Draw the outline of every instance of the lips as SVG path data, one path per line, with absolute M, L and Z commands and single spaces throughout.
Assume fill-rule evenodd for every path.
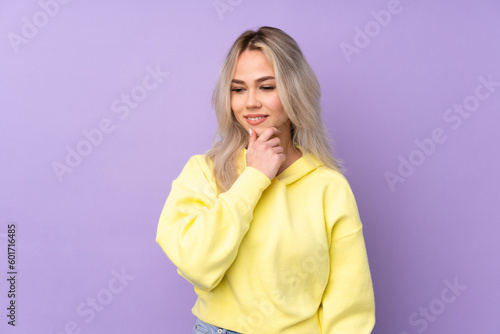
M 249 114 L 245 116 L 244 117 L 249 125 L 256 125 L 260 124 L 266 120 L 268 116 L 269 115 L 259 114 Z

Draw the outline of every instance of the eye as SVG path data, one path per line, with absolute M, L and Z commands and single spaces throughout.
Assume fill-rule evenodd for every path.
M 265 85 L 267 86 L 262 86 L 261 89 L 266 91 L 270 91 L 276 88 L 274 87 L 276 86 L 269 85 Z
M 231 91 L 232 92 L 240 93 L 241 92 L 245 89 L 237 87 L 236 88 L 232 88 Z

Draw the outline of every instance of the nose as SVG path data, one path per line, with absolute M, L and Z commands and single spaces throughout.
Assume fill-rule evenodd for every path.
M 248 89 L 247 101 L 246 103 L 247 109 L 253 109 L 260 108 L 261 106 L 261 104 L 259 100 L 256 92 L 252 89 L 250 89 L 249 91 Z

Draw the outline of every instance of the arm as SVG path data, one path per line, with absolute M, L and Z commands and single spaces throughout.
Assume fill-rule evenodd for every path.
M 335 223 L 332 229 L 330 251 L 330 274 L 319 311 L 322 333 L 368 334 L 373 330 L 375 319 L 375 309 L 373 289 L 362 229 L 362 226 L 354 198 L 346 180 L 343 187 L 336 187 L 335 194 L 326 201 L 334 203 L 328 213 Z
M 158 226 L 156 240 L 177 268 L 179 273 L 191 283 L 200 289 L 208 291 L 217 286 L 236 257 L 240 243 L 247 231 L 253 216 L 253 211 L 263 191 L 268 187 L 271 182 L 263 173 L 252 167 L 246 167 L 231 188 L 217 197 L 214 190 L 215 185 L 212 185 L 206 175 L 209 171 L 201 167 L 204 158 L 199 156 L 190 159 L 177 179 L 173 181 L 171 190 L 161 214 Z

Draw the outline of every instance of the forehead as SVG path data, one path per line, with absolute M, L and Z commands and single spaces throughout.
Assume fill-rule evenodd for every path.
M 234 77 L 239 79 L 243 79 L 243 77 L 250 78 L 258 78 L 264 76 L 274 76 L 274 71 L 270 63 L 265 56 L 262 51 L 256 50 L 244 50 L 239 56 L 236 65 Z

